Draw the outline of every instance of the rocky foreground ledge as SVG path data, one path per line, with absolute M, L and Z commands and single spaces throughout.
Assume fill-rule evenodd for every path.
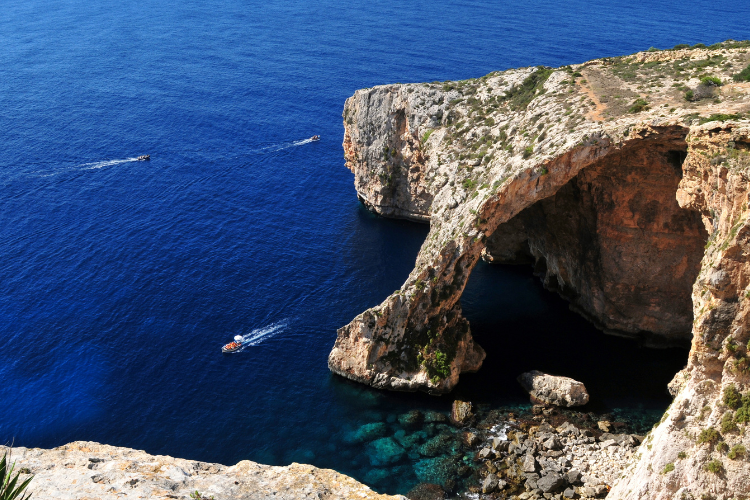
M 11 454 L 24 478 L 29 472 L 35 476 L 28 489 L 35 499 L 93 500 L 136 499 L 189 499 L 198 492 L 199 498 L 221 500 L 264 500 L 272 498 L 282 500 L 314 499 L 405 500 L 402 496 L 379 495 L 354 479 L 334 471 L 295 463 L 285 467 L 267 466 L 248 461 L 242 461 L 231 467 L 164 456 L 155 456 L 142 451 L 99 444 L 92 442 L 75 442 L 51 450 L 14 448 Z

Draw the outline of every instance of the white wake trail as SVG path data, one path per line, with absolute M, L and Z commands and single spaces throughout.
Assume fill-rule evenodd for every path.
M 242 341 L 243 347 L 248 346 L 255 346 L 266 340 L 287 329 L 289 325 L 288 319 L 284 319 L 261 328 L 255 329 L 249 333 L 242 335 Z
M 100 161 L 98 162 L 86 163 L 78 166 L 84 170 L 90 170 L 99 169 L 110 166 L 137 161 L 139 160 L 136 156 L 131 158 L 121 159 Z

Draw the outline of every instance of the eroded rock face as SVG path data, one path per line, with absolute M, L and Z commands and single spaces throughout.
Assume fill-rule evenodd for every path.
M 688 129 L 675 126 L 667 133 L 629 145 L 582 171 L 552 197 L 541 200 L 520 213 L 488 238 L 484 258 L 490 262 L 507 263 L 533 262 L 546 287 L 559 293 L 571 302 L 571 306 L 606 332 L 627 336 L 640 336 L 653 343 L 686 342 L 691 336 L 692 318 L 691 288 L 699 270 L 706 234 L 698 214 L 679 208 L 675 196 L 687 147 L 684 141 Z
M 733 388 L 737 393 L 750 395 L 750 364 L 748 351 L 750 311 L 750 228 L 748 224 L 748 192 L 750 176 L 750 127 L 712 122 L 692 129 L 688 138 L 689 150 L 677 196 L 679 204 L 700 214 L 709 236 L 698 277 L 693 287 L 694 323 L 692 345 L 687 367 L 676 375 L 670 386 L 675 398 L 662 423 L 650 433 L 640 450 L 642 456 L 610 493 L 614 498 L 630 499 L 713 498 L 736 498 L 750 495 L 750 466 L 745 455 L 737 452 L 742 448 L 750 449 L 750 434 L 737 409 L 725 396 Z
M 305 498 L 407 500 L 402 496 L 379 495 L 355 480 L 337 472 L 294 463 L 285 467 L 266 466 L 243 460 L 232 467 L 161 456 L 154 456 L 141 451 L 98 444 L 91 442 L 76 442 L 51 450 L 16 448 L 12 450 L 12 457 L 17 463 L 17 470 L 28 470 L 35 476 L 27 490 L 36 499 L 91 499 L 188 498 L 197 490 L 204 498 L 256 500 L 277 499 L 296 500 Z
M 345 152 L 360 198 L 377 213 L 430 221 L 430 230 L 413 270 L 402 288 L 340 329 L 328 363 L 333 372 L 379 388 L 445 393 L 455 386 L 461 372 L 479 369 L 485 356 L 461 314 L 460 297 L 477 259 L 534 264 L 547 285 L 571 301 L 572 306 L 606 331 L 638 337 L 656 343 L 692 338 L 691 360 L 671 389 L 678 394 L 671 410 L 651 437 L 633 472 L 612 491 L 613 498 L 723 498 L 733 492 L 747 495 L 750 472 L 744 460 L 730 459 L 724 447 L 695 443 L 706 426 L 718 427 L 728 411 L 742 411 L 722 406 L 722 392 L 731 383 L 750 395 L 745 305 L 748 282 L 746 229 L 748 164 L 745 114 L 750 110 L 750 85 L 731 82 L 731 76 L 749 63 L 750 54 L 729 45 L 721 49 L 637 54 L 629 58 L 592 61 L 569 69 L 526 68 L 491 74 L 474 81 L 381 86 L 357 92 L 345 105 Z M 719 57 L 727 63 L 713 70 L 727 84 L 715 91 L 717 99 L 687 104 L 672 84 L 695 86 L 698 80 L 673 69 Z M 617 101 L 618 96 L 646 98 L 649 108 L 629 107 Z M 745 435 L 728 431 L 720 437 L 732 446 L 742 444 Z M 654 87 L 648 81 L 656 76 L 663 85 Z M 717 115 L 718 122 L 703 123 L 709 115 Z M 621 79 L 624 69 L 636 77 Z M 688 459 L 676 459 L 679 447 Z M 675 469 L 664 473 L 667 459 Z
M 567 407 L 580 406 L 585 405 L 589 400 L 589 395 L 583 383 L 567 377 L 557 376 L 546 374 L 536 370 L 521 374 L 518 378 L 519 384 L 529 393 L 532 403 Z

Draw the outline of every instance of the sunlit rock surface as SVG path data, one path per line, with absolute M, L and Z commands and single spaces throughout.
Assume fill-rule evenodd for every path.
M 380 500 L 405 498 L 401 496 L 380 495 L 355 480 L 337 472 L 294 463 L 285 467 L 267 466 L 248 461 L 242 461 L 232 467 L 163 456 L 156 456 L 137 450 L 116 447 L 90 442 L 76 442 L 51 450 L 16 448 L 12 450 L 12 457 L 17 463 L 17 469 L 35 475 L 28 489 L 34 498 L 75 500 L 94 499 L 188 499 L 197 491 L 203 498 L 255 500 L 278 499 L 365 499 Z

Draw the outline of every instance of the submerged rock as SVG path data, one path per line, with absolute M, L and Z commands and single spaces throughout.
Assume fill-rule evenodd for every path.
M 530 399 L 535 403 L 568 407 L 584 405 L 589 402 L 589 395 L 583 383 L 567 377 L 550 375 L 533 369 L 532 371 L 523 373 L 518 377 L 518 381 L 521 385 L 530 395 Z
M 368 445 L 367 450 L 370 462 L 374 466 L 382 466 L 394 464 L 403 459 L 406 453 L 405 449 L 398 444 L 391 436 L 373 441 Z
M 452 452 L 456 445 L 455 438 L 449 434 L 442 433 L 430 439 L 417 450 L 423 456 L 431 457 Z
M 346 436 L 345 441 L 353 444 L 366 442 L 375 440 L 375 439 L 386 436 L 388 433 L 387 425 L 382 422 L 363 424 L 357 431 Z
M 423 414 L 417 410 L 413 410 L 405 414 L 399 415 L 398 421 L 401 426 L 406 429 L 415 429 L 422 425 L 424 418 Z
M 458 461 L 449 457 L 440 456 L 442 457 L 430 458 L 418 461 L 413 465 L 413 469 L 418 479 L 423 482 L 437 484 L 445 486 L 447 482 L 452 481 L 459 475 L 458 472 L 462 464 Z
M 443 500 L 446 498 L 446 494 L 444 490 L 439 484 L 420 483 L 409 491 L 405 496 L 410 500 Z

